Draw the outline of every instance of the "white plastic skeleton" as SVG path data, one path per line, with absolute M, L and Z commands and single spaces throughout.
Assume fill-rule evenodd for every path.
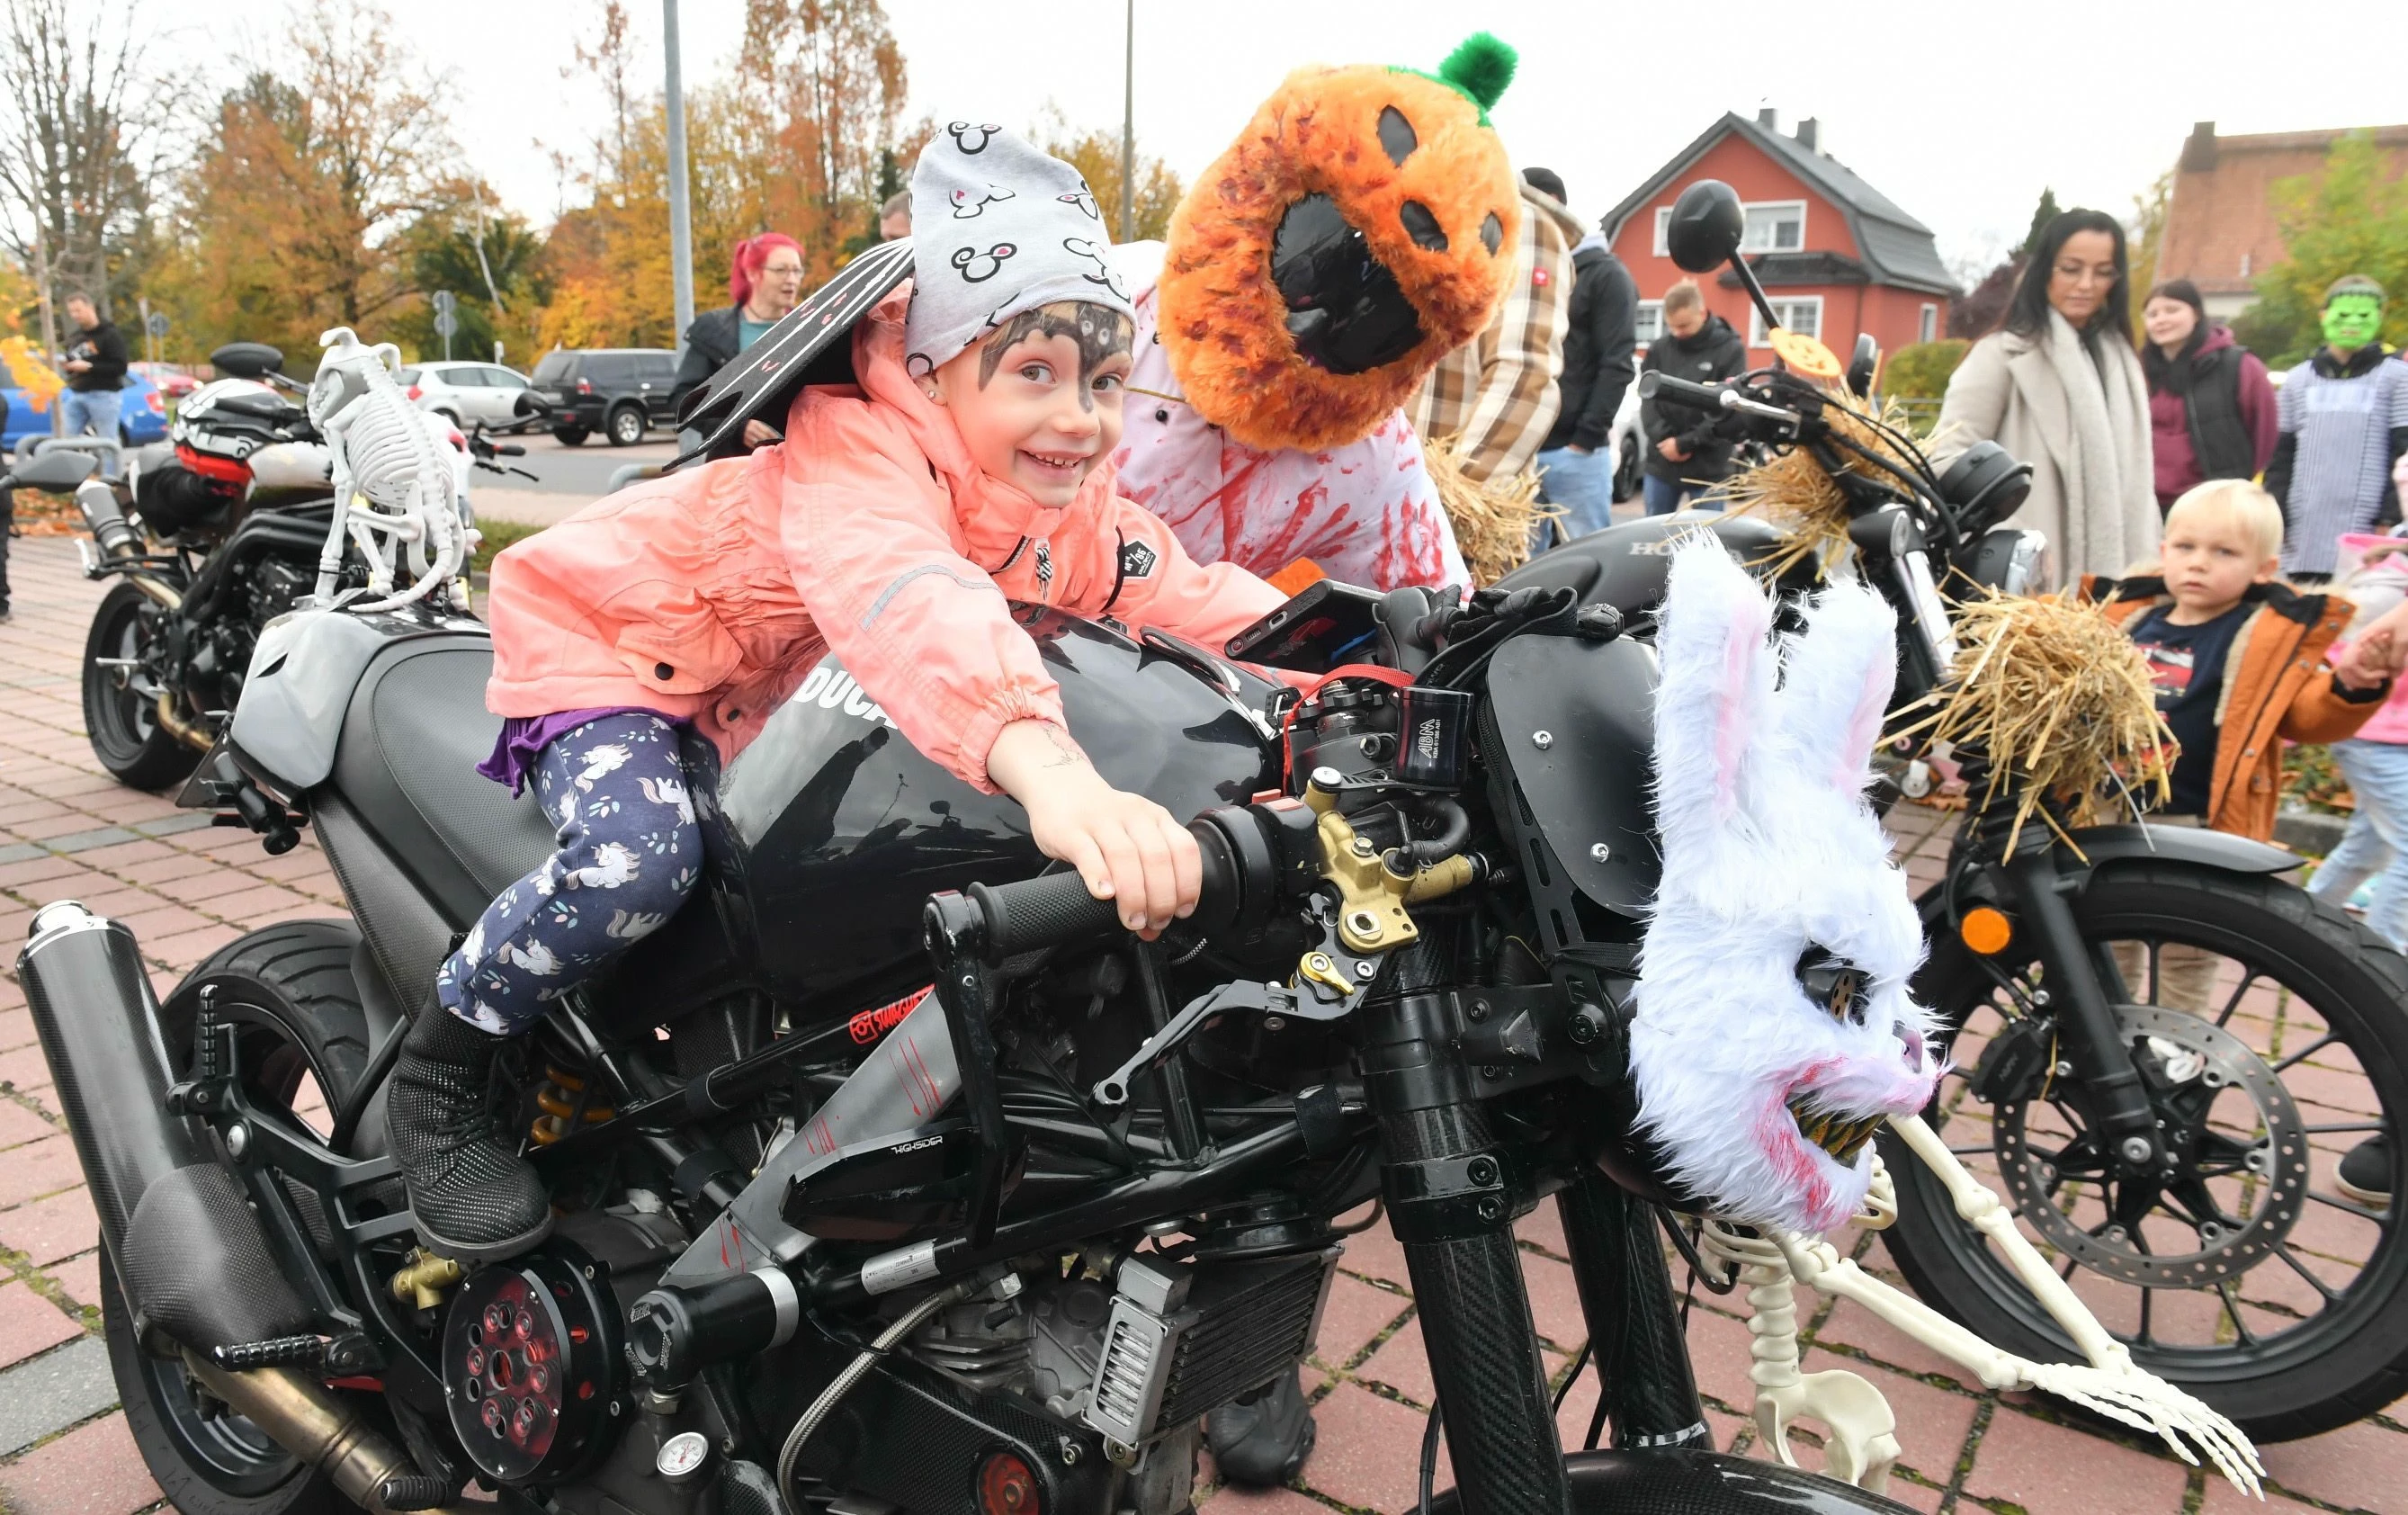
M 348 538 L 369 566 L 368 599 L 350 601 L 346 608 L 361 612 L 387 611 L 438 592 L 456 604 L 461 567 L 479 538 L 460 504 L 463 460 L 445 440 L 445 425 L 414 408 L 397 382 L 400 354 L 391 343 L 365 347 L 349 327 L 335 327 L 320 339 L 325 351 L 308 397 L 308 414 L 330 448 L 336 511 L 320 563 L 317 599 L 331 602 Z M 396 570 L 406 565 L 411 583 L 396 591 Z
M 2241 1492 L 2259 1496 L 2264 1467 L 2247 1436 L 2219 1412 L 2138 1365 L 2015 1226 L 2005 1203 L 1963 1166 L 1919 1116 L 1890 1120 L 1910 1149 L 1946 1184 L 1959 1216 L 1984 1234 L 2088 1361 L 2086 1364 L 2038 1363 L 2005 1351 L 1909 1295 L 1870 1276 L 1824 1239 L 1766 1227 L 1753 1236 L 1724 1220 L 1708 1220 L 1702 1248 L 1738 1265 L 1749 1290 L 1758 1436 L 1784 1461 L 1796 1465 L 1784 1432 L 1799 1420 L 1813 1420 L 1828 1428 L 1826 1472 L 1878 1492 L 1899 1452 L 1894 1418 L 1874 1386 L 1852 1372 L 1799 1373 L 1793 1284 L 1856 1303 L 1955 1364 L 1993 1391 L 2040 1390 L 2160 1438 L 2178 1457 L 2196 1465 L 2193 1445 Z M 1883 1229 L 1896 1217 L 1895 1195 L 1885 1173 L 1878 1175 L 1862 1225 Z
M 1893 614 L 1871 590 L 1834 584 L 1806 609 L 1804 632 L 1773 640 L 1771 601 L 1712 537 L 1700 532 L 1676 551 L 1657 644 L 1663 669 L 1656 702 L 1656 808 L 1665 867 L 1644 941 L 1630 1047 L 1643 1132 L 1661 1147 L 1670 1175 L 1710 1205 L 1704 1248 L 1738 1266 L 1749 1291 L 1756 1428 L 1776 1455 L 1789 1462 L 1788 1425 L 1808 1419 L 1828 1427 L 1827 1472 L 1877 1492 L 1899 1453 L 1894 1415 L 1875 1386 L 1854 1372 L 1800 1372 L 1795 1285 L 1856 1302 L 2000 1391 L 2039 1389 L 2157 1436 L 2189 1463 L 2194 1443 L 2239 1489 L 2256 1493 L 2262 1468 L 2248 1439 L 2221 1414 L 2139 1367 L 2015 1228 L 2011 1215 L 1920 1120 L 1943 1065 L 1928 1045 L 1933 1022 L 1906 988 L 1921 955 L 1921 927 L 1885 835 L 1863 798 L 1870 752 L 1895 682 Z M 2087 1360 L 2087 1364 L 2040 1364 L 2010 1354 L 1862 1270 L 1821 1237 L 1851 1218 L 1877 1229 L 1896 1218 L 1896 1196 L 1870 1144 L 1885 1118 L 1946 1185 L 1961 1216 L 1988 1238 Z

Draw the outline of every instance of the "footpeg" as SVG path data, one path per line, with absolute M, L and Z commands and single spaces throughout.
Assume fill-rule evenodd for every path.
M 325 1364 L 327 1345 L 322 1337 L 302 1335 L 211 1349 L 210 1356 L 218 1365 L 230 1371 L 249 1371 L 261 1368 L 292 1367 L 322 1370 Z

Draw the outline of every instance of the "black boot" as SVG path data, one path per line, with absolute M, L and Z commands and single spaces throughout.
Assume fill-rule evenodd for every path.
M 1299 1369 L 1292 1368 L 1251 1397 L 1211 1411 L 1206 1423 L 1206 1438 L 1222 1481 L 1242 1488 L 1266 1489 L 1283 1485 L 1298 1475 L 1313 1449 L 1317 1427 L 1302 1392 Z
M 407 1186 L 414 1223 L 423 1243 L 433 1251 L 468 1263 L 509 1257 L 531 1248 L 552 1231 L 552 1219 L 544 1184 L 520 1152 L 516 1133 L 508 1124 L 516 1102 L 496 1088 L 495 1060 L 511 1040 L 484 1032 L 437 1004 L 419 1013 L 395 1062 L 388 1098 L 388 1142 Z

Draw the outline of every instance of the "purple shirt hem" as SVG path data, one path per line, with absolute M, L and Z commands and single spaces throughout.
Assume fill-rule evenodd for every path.
M 645 706 L 615 706 L 563 712 L 530 717 L 506 717 L 492 755 L 475 768 L 478 774 L 509 786 L 514 796 L 523 792 L 526 777 L 539 753 L 552 742 L 583 725 L 602 717 L 624 714 L 653 715 L 680 729 L 692 725 L 689 718 L 672 716 Z

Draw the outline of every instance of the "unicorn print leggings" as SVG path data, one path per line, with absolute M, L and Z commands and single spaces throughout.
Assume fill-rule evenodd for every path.
M 488 1032 L 514 1036 L 543 1017 L 551 1001 L 664 923 L 681 905 L 699 875 L 703 850 L 673 725 L 658 716 L 621 714 L 600 717 L 570 730 L 543 747 L 535 769 L 537 799 L 558 828 L 556 854 L 495 899 L 437 974 L 437 999 L 447 1009 Z

